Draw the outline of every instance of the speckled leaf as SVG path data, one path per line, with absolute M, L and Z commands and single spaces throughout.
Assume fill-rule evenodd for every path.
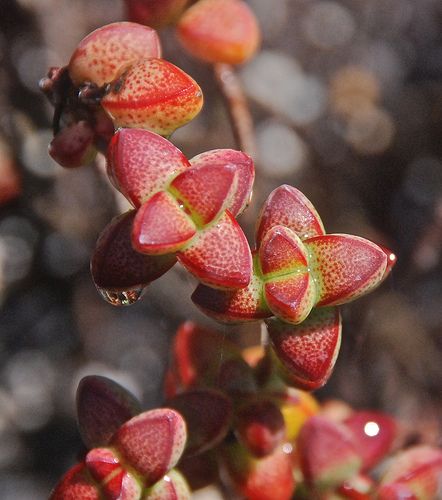
M 196 82 L 187 74 L 172 64 L 162 59 L 151 58 L 139 61 L 123 73 L 112 85 L 108 93 L 103 97 L 101 104 L 113 119 L 115 127 L 131 127 L 145 128 L 164 136 L 170 135 L 174 130 L 192 120 L 200 112 L 203 102 L 202 91 Z
M 236 189 L 226 208 L 236 217 L 241 214 L 250 202 L 252 194 L 252 189 L 255 176 L 255 170 L 252 158 L 243 152 L 229 149 L 218 149 L 202 153 L 192 158 L 189 162 L 194 166 L 228 165 L 236 171 L 238 180 Z
M 257 227 L 256 240 L 259 246 L 262 239 L 269 229 L 276 225 L 282 225 L 294 231 L 302 240 L 316 236 L 326 234 L 321 220 L 312 203 L 300 191 L 293 187 L 288 185 L 282 185 L 274 190 L 267 199 L 261 211 Z
M 204 165 L 200 166 L 193 166 L 180 174 L 173 180 L 169 187 L 169 191 L 175 196 L 179 203 L 183 205 L 197 226 L 202 227 L 220 216 L 222 212 L 226 209 L 237 183 L 237 175 L 235 169 L 228 165 Z
M 184 449 L 186 440 L 186 427 L 183 419 L 176 411 L 169 409 L 157 409 L 142 413 L 125 423 L 114 436 L 111 444 L 115 447 L 122 458 L 144 477 L 146 486 L 152 485 L 166 474 L 178 461 Z
M 354 442 L 358 452 L 361 456 L 363 460 L 363 470 L 369 470 L 381 460 L 391 450 L 396 434 L 396 423 L 393 418 L 386 414 L 374 411 L 356 411 L 347 418 L 344 423 L 352 431 L 354 438 Z
M 266 279 L 278 276 L 285 276 L 291 273 L 300 272 L 302 273 L 307 272 L 308 264 L 308 257 L 307 250 L 298 236 L 291 230 L 283 226 L 277 225 L 268 230 L 262 240 L 259 250 L 259 255 L 262 273 Z
M 92 482 L 88 472 L 84 463 L 79 463 L 71 468 L 63 477 L 53 491 L 50 497 L 50 500 L 101 500 L 101 495 L 96 486 Z
M 76 85 L 85 82 L 92 82 L 100 86 L 111 82 L 116 78 L 128 67 L 142 58 L 155 57 L 161 57 L 161 48 L 159 39 L 156 31 L 149 27 L 129 22 L 117 22 L 99 28 L 88 35 L 79 43 L 71 58 L 69 65 L 69 74 Z
M 125 128 L 116 132 L 109 146 L 108 151 L 107 171 L 110 179 L 114 185 L 134 206 L 138 207 L 157 192 L 166 188 L 171 179 L 177 174 L 185 170 L 190 164 L 181 151 L 165 138 L 147 130 L 135 128 L 131 129 Z
M 101 234 L 97 242 L 91 261 L 91 271 L 94 282 L 98 289 L 113 292 L 142 289 L 150 283 L 161 276 L 171 268 L 176 261 L 175 255 L 153 256 L 143 255 L 133 249 L 131 242 L 132 226 L 136 211 L 130 211 L 120 216 L 114 218 Z
M 201 0 L 186 11 L 178 22 L 178 36 L 182 44 L 194 56 L 208 62 L 222 62 L 232 64 L 239 64 L 250 58 L 256 50 L 260 41 L 260 33 L 255 16 L 246 3 L 241 0 Z
M 263 296 L 263 285 L 261 279 L 253 272 L 248 287 L 232 291 L 221 290 L 202 285 L 198 285 L 191 297 L 192 301 L 207 315 L 219 321 L 227 323 L 234 323 L 248 321 L 255 321 L 269 317 L 273 314 L 268 307 Z
M 193 238 L 196 233 L 196 229 L 195 225 L 191 219 L 179 206 L 173 196 L 165 192 L 159 192 L 153 196 L 139 208 L 133 222 L 132 233 L 132 244 L 135 250 L 142 253 L 153 255 L 158 255 L 171 253 L 176 251 L 181 248 Z
M 77 391 L 76 400 L 78 424 L 81 436 L 85 445 L 89 448 L 108 445 L 112 436 L 121 425 L 128 420 L 141 411 L 140 403 L 137 400 L 129 391 L 112 380 L 105 377 L 92 375 L 83 378 L 80 382 Z
M 182 474 L 181 474 L 176 470 L 171 470 L 161 479 L 150 488 L 145 493 L 142 497 L 142 500 L 190 500 L 192 496 L 186 481 Z
M 185 392 L 174 397 L 166 402 L 166 406 L 174 409 L 182 415 L 186 423 L 188 432 L 188 439 L 184 455 L 189 456 L 202 453 L 213 447 L 222 441 L 226 435 L 230 426 L 232 414 L 232 404 L 229 398 L 221 392 L 213 389 L 193 389 Z
M 385 473 L 382 479 L 377 498 L 380 500 L 395 500 L 399 498 L 407 498 L 423 500 L 432 500 L 438 498 L 441 492 L 442 472 L 442 450 L 425 445 L 410 448 L 397 454 Z
M 339 234 L 331 234 L 323 236 L 312 238 L 304 242 L 310 253 L 311 272 L 315 277 L 318 284 L 319 306 L 332 305 L 339 305 L 355 299 L 369 292 L 382 281 L 387 267 L 387 255 L 379 246 L 361 237 Z
M 235 431 L 238 438 L 243 445 L 256 457 L 262 457 L 270 454 L 281 444 L 285 436 L 285 424 L 283 416 L 280 410 L 276 404 L 270 400 L 262 399 L 247 401 L 236 413 L 236 418 Z
M 300 432 L 297 442 L 301 468 L 306 482 L 317 489 L 326 489 L 339 485 L 356 474 L 360 469 L 362 461 L 355 449 L 351 432 L 344 426 L 320 416 L 314 416 L 305 423 Z
M 314 280 L 310 274 L 306 271 L 274 279 L 264 284 L 264 293 L 266 302 L 270 310 L 277 316 L 283 320 L 294 325 L 301 323 L 305 320 L 310 313 L 314 305 L 316 298 L 316 292 Z
M 230 213 L 226 211 L 220 219 L 213 225 L 200 231 L 192 242 L 184 249 L 177 253 L 178 260 L 203 283 L 212 286 L 229 289 L 246 287 L 250 282 L 252 271 L 252 261 L 250 249 L 243 231 Z
M 302 389 L 311 390 L 316 389 L 324 385 L 330 376 L 338 354 L 341 340 L 341 318 L 337 308 L 325 308 L 323 309 L 315 309 L 307 319 L 299 325 L 291 325 L 276 319 L 272 319 L 267 321 L 270 338 L 273 347 L 283 366 L 287 371 L 287 377 L 290 383 Z
M 126 9 L 129 20 L 135 22 L 147 25 L 157 29 L 175 21 L 189 2 L 189 0 L 125 0 Z

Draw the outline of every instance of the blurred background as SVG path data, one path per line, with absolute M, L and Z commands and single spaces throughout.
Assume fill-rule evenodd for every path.
M 393 414 L 410 427 L 410 440 L 441 445 L 442 371 L 442 2 L 435 0 L 249 0 L 263 28 L 263 49 L 250 63 L 238 70 L 255 119 L 258 150 L 256 157 L 257 178 L 253 202 L 240 221 L 251 238 L 258 209 L 272 189 L 285 182 L 302 189 L 318 208 L 328 232 L 354 233 L 390 247 L 400 258 L 389 280 L 375 293 L 343 308 L 344 332 L 341 353 L 329 384 L 317 394 L 320 399 L 341 398 L 358 408 L 378 408 Z M 38 500 L 47 498 L 51 488 L 82 450 L 75 423 L 74 400 L 77 383 L 86 374 L 106 374 L 139 395 L 147 409 L 162 403 L 161 379 L 168 362 L 168 346 L 179 323 L 189 318 L 220 329 L 238 342 L 246 345 L 259 332 L 259 325 L 223 328 L 203 317 L 189 301 L 196 282 L 177 266 L 150 287 L 140 302 L 130 308 L 116 309 L 99 298 L 89 274 L 89 258 L 100 230 L 126 207 L 100 172 L 100 164 L 65 171 L 47 156 L 52 110 L 38 90 L 38 80 L 46 75 L 48 67 L 65 65 L 79 40 L 102 24 L 124 19 L 122 0 L 0 0 L 0 491 L 2 500 Z M 192 75 L 204 90 L 206 106 L 200 116 L 172 137 L 188 157 L 212 148 L 235 147 L 226 112 L 210 68 L 189 58 L 176 42 L 173 29 L 163 30 L 164 56 Z

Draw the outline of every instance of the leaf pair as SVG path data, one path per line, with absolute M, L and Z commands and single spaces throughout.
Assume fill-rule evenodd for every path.
M 73 467 L 62 479 L 52 494 L 51 500 L 110 498 L 131 500 L 146 499 L 183 499 L 191 497 L 185 481 L 177 471 L 172 470 L 180 458 L 185 446 L 187 433 L 185 423 L 180 414 L 170 408 L 152 410 L 136 415 L 139 411 L 139 404 L 131 394 L 117 384 L 103 377 L 89 376 L 81 381 L 77 394 L 77 406 L 80 431 L 87 447 L 93 447 L 87 454 L 83 462 Z
M 222 291 L 199 285 L 192 296 L 192 300 L 207 314 L 220 321 L 237 322 L 277 317 L 268 321 L 268 329 L 272 345 L 281 363 L 281 370 L 290 382 L 300 388 L 312 390 L 322 386 L 329 378 L 338 354 L 341 340 L 341 319 L 338 311 L 333 307 L 353 300 L 367 293 L 384 280 L 395 261 L 392 253 L 361 237 L 339 234 L 326 235 L 321 219 L 311 203 L 299 190 L 284 184 L 273 191 L 263 206 L 257 226 L 253 273 L 249 286 L 235 291 Z
M 173 144 L 160 136 L 143 129 L 122 129 L 116 133 L 110 144 L 108 155 L 108 175 L 115 186 L 137 208 L 136 212 L 130 212 L 113 221 L 102 233 L 92 259 L 92 272 L 96 285 L 108 293 L 121 293 L 131 289 L 140 290 L 169 269 L 178 260 L 201 281 L 212 286 L 227 288 L 238 288 L 248 286 L 251 274 L 251 259 L 250 250 L 245 236 L 234 217 L 240 214 L 249 202 L 254 178 L 253 162 L 246 154 L 231 150 L 214 150 L 199 155 L 189 161 Z

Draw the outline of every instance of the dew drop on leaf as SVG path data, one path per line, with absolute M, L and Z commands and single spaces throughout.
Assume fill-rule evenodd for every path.
M 142 295 L 144 288 L 132 288 L 127 290 L 121 291 L 109 290 L 104 288 L 96 287 L 101 296 L 109 303 L 115 306 L 126 306 L 131 305 L 138 301 Z

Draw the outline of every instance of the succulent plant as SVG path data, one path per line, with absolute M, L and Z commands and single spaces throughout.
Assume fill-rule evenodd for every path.
M 187 434 L 185 422 L 179 413 L 169 408 L 151 410 L 137 414 L 139 410 L 139 404 L 129 392 L 111 380 L 104 377 L 89 376 L 81 380 L 77 394 L 77 406 L 79 426 L 86 445 L 93 447 L 86 455 L 84 460 L 70 469 L 55 488 L 51 496 L 51 500 L 85 500 L 99 498 L 123 498 L 128 500 L 151 499 L 166 500 L 190 498 L 190 493 L 186 482 L 179 472 L 173 469 L 180 458 L 185 446 Z

